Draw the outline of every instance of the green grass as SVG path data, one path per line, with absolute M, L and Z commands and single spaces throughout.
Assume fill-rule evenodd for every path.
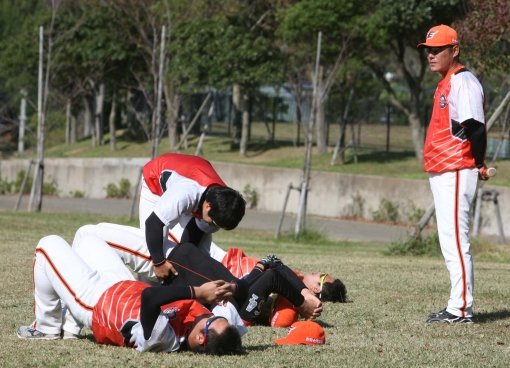
M 83 224 L 107 221 L 127 224 L 127 219 L 94 215 L 36 214 L 0 212 L 0 271 L 2 283 L 0 287 L 0 333 L 2 337 L 0 356 L 3 367 L 205 367 L 473 367 L 507 367 L 510 354 L 510 314 L 509 299 L 510 269 L 507 248 L 482 247 L 480 254 L 475 254 L 475 278 L 476 324 L 472 326 L 427 326 L 424 322 L 426 315 L 445 306 L 450 286 L 442 257 L 386 256 L 385 252 L 390 245 L 334 242 L 312 234 L 297 244 L 289 235 L 276 241 L 270 233 L 255 231 L 218 232 L 214 237 L 223 247 L 238 246 L 255 257 L 275 252 L 289 265 L 302 271 L 326 271 L 343 280 L 347 287 L 350 304 L 326 304 L 324 312 L 318 321 L 326 328 L 327 344 L 321 347 L 295 346 L 278 347 L 272 343 L 274 339 L 285 335 L 286 330 L 266 327 L 252 327 L 244 340 L 247 354 L 239 357 L 209 357 L 183 353 L 166 354 L 138 353 L 132 349 L 95 345 L 89 336 L 77 341 L 21 341 L 15 335 L 16 327 L 33 321 L 32 260 L 35 245 L 40 237 L 50 234 L 59 234 L 68 240 L 72 239 L 74 231 Z
M 314 151 L 312 161 L 313 170 L 363 175 L 389 176 L 398 178 L 426 180 L 427 176 L 423 171 L 422 166 L 415 158 L 410 136 L 409 127 L 396 125 L 391 127 L 390 150 L 386 152 L 386 127 L 380 124 L 362 124 L 360 130 L 360 147 L 357 151 L 357 163 L 355 163 L 352 149 L 346 150 L 346 163 L 330 165 L 331 159 L 338 135 L 338 126 L 330 126 L 328 154 L 321 155 Z M 301 132 L 299 146 L 292 145 L 296 135 L 295 123 L 276 123 L 276 140 L 272 142 L 268 141 L 266 126 L 259 122 L 253 122 L 251 132 L 251 136 L 246 157 L 241 157 L 237 148 L 231 148 L 232 139 L 228 138 L 225 124 L 215 123 L 212 131 L 204 140 L 202 155 L 212 161 L 234 162 L 243 164 L 302 169 L 304 160 L 303 133 Z M 150 157 L 151 148 L 149 143 L 145 142 L 129 140 L 119 130 L 117 140 L 117 151 L 111 152 L 109 147 L 107 134 L 105 145 L 92 148 L 90 139 L 86 139 L 72 145 L 58 144 L 47 148 L 45 157 Z M 510 171 L 510 160 L 499 160 L 495 164 L 499 171 L 498 175 L 489 182 L 493 185 L 510 186 L 510 175 L 503 174 Z M 195 154 L 198 137 L 190 136 L 187 149 L 181 149 L 183 153 Z M 169 145 L 164 137 L 159 148 L 160 153 L 168 151 Z M 33 157 L 33 151 L 29 150 L 21 157 Z M 348 143 L 350 139 L 350 130 L 348 130 Z

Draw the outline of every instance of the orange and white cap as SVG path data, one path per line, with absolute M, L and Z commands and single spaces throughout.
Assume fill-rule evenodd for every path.
M 298 312 L 290 302 L 285 298 L 281 296 L 277 296 L 274 306 L 273 312 L 271 317 L 270 322 L 271 327 L 288 327 L 298 320 Z
M 452 28 L 446 25 L 437 25 L 439 26 L 432 27 L 427 33 L 425 42 L 418 44 L 418 47 L 437 47 L 451 45 L 457 45 L 459 44 L 457 32 Z
M 320 345 L 325 344 L 325 332 L 323 328 L 317 323 L 312 321 L 297 321 L 291 325 L 288 335 L 286 337 L 275 340 L 276 345 L 293 345 L 297 344 L 312 345 Z

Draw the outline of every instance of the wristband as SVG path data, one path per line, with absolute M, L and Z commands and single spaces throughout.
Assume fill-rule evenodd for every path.
M 155 267 L 158 267 L 164 264 L 165 262 L 166 264 L 166 259 L 162 260 L 162 261 L 157 263 L 153 263 L 154 268 Z

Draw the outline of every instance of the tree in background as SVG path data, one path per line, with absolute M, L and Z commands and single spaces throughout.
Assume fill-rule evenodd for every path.
M 372 10 L 364 25 L 364 43 L 359 46 L 357 54 L 372 70 L 386 89 L 393 107 L 404 114 L 408 119 L 416 158 L 422 161 L 425 122 L 428 118 L 424 112 L 425 100 L 430 100 L 429 96 L 423 96 L 423 82 L 427 65 L 425 54 L 417 49 L 417 44 L 423 41 L 427 31 L 433 26 L 439 24 L 450 24 L 453 20 L 458 19 L 465 15 L 465 0 L 421 0 L 382 0 L 372 2 Z M 395 84 L 387 79 L 388 72 L 392 73 L 403 82 L 408 89 L 408 96 L 403 96 L 398 94 L 395 89 Z
M 284 63 L 274 40 L 274 22 L 275 6 L 273 1 L 247 1 L 234 0 L 222 2 L 222 6 L 212 10 L 207 15 L 182 24 L 172 41 L 172 50 L 173 60 L 170 69 L 175 70 L 182 76 L 185 86 L 197 88 L 211 87 L 218 88 L 233 88 L 237 110 L 238 134 L 234 133 L 234 140 L 238 142 L 240 155 L 246 155 L 249 131 L 251 95 L 254 89 L 265 83 L 276 84 L 283 80 Z
M 313 79 L 313 71 L 315 60 L 318 31 L 322 32 L 322 41 L 320 61 L 321 68 L 317 80 L 317 97 L 315 123 L 315 139 L 318 151 L 323 154 L 327 152 L 327 127 L 325 106 L 333 83 L 338 80 L 338 73 L 345 62 L 352 54 L 353 49 L 357 47 L 355 41 L 359 28 L 360 17 L 364 16 L 367 10 L 364 5 L 352 0 L 305 0 L 294 3 L 280 11 L 281 23 L 278 30 L 281 46 L 289 60 L 288 77 L 294 87 L 294 96 L 302 96 L 301 88 L 305 82 L 310 83 Z M 305 116 L 306 121 L 310 120 Z

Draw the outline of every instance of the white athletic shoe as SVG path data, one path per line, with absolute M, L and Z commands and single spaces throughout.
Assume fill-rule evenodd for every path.
M 61 338 L 61 334 L 46 334 L 42 332 L 37 330 L 36 328 L 31 325 L 32 326 L 23 326 L 19 327 L 17 331 L 17 335 L 20 339 L 41 340 L 56 340 Z
M 65 340 L 79 339 L 80 337 L 80 335 L 79 334 L 75 334 L 64 330 L 62 332 L 62 338 Z

